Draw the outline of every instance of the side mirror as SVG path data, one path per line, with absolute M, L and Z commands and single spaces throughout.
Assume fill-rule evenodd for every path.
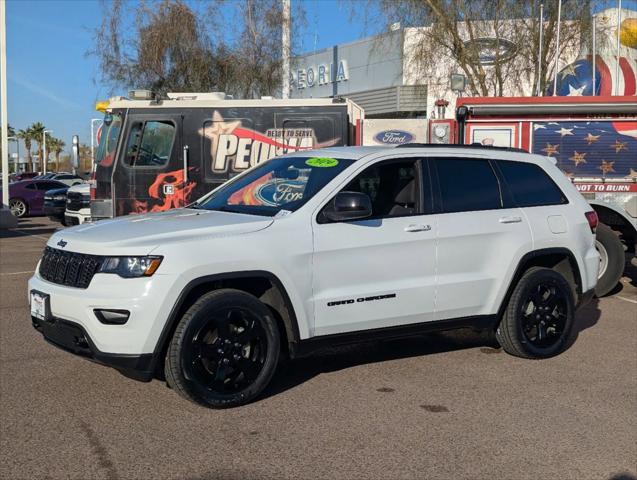
M 372 216 L 372 206 L 370 197 L 366 194 L 357 192 L 344 191 L 337 194 L 331 203 L 331 208 L 325 209 L 325 215 L 328 220 L 336 222 L 363 219 Z

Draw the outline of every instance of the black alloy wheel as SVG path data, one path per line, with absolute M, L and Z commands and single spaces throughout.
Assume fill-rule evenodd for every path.
M 527 340 L 537 347 L 546 348 L 551 346 L 559 341 L 565 329 L 567 316 L 566 297 L 563 291 L 550 283 L 538 283 L 536 288 L 529 293 L 521 308 L 523 331 Z
M 251 311 L 238 307 L 228 307 L 218 311 L 192 336 L 190 348 L 183 350 L 183 364 L 185 377 L 206 386 L 212 391 L 226 394 L 239 392 L 246 386 L 254 382 L 264 365 L 267 351 L 267 338 L 259 320 Z
M 168 348 L 164 370 L 167 383 L 182 396 L 196 403 L 211 408 L 224 408 L 242 405 L 254 399 L 266 388 L 275 372 L 280 352 L 280 336 L 276 320 L 267 306 L 251 294 L 235 289 L 218 289 L 204 294 L 188 309 L 179 322 Z
M 574 286 L 570 284 L 562 274 L 552 269 L 540 267 L 531 267 L 524 273 L 515 286 L 507 304 L 496 332 L 496 339 L 508 354 L 525 358 L 547 358 L 561 353 L 567 346 L 574 319 L 575 305 L 575 297 Z

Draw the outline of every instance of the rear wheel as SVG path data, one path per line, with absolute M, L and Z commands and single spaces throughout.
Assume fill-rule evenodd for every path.
M 234 407 L 249 402 L 261 393 L 271 380 L 279 358 L 280 342 L 276 321 L 267 307 L 254 296 L 239 290 L 222 289 L 205 294 L 190 307 L 178 325 L 167 353 L 165 368 L 166 380 L 180 395 L 196 403 L 212 408 Z
M 21 218 L 27 215 L 28 209 L 26 204 L 23 200 L 19 199 L 10 199 L 9 203 L 9 207 L 11 212 L 16 218 Z
M 526 272 L 519 281 L 514 290 L 496 333 L 497 340 L 507 353 L 523 358 L 543 358 L 556 355 L 563 352 L 571 330 L 574 316 L 574 300 L 571 286 L 561 274 L 548 268 L 533 267 Z
M 600 255 L 600 261 L 597 285 L 595 289 L 596 296 L 601 297 L 609 293 L 616 286 L 620 279 L 624 269 L 625 257 L 624 249 L 621 242 L 616 234 L 607 226 L 600 223 L 597 227 L 595 245 Z

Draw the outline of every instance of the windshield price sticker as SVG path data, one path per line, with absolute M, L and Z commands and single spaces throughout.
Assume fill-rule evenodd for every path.
M 321 168 L 327 168 L 334 167 L 338 165 L 338 160 L 334 158 L 324 157 L 315 157 L 307 160 L 305 163 L 309 166 Z

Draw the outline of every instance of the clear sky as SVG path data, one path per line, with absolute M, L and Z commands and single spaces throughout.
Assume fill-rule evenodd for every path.
M 10 125 L 17 129 L 24 128 L 36 121 L 40 121 L 53 131 L 53 135 L 64 140 L 69 151 L 73 133 L 80 135 L 80 141 L 90 144 L 90 119 L 101 117 L 94 109 L 95 101 L 108 98 L 111 93 L 126 95 L 126 91 L 111 92 L 107 86 L 101 84 L 96 58 L 86 54 L 93 46 L 93 30 L 100 24 L 102 11 L 99 0 L 6 0 L 7 26 L 8 117 Z M 367 35 L 362 19 L 350 21 L 349 9 L 337 0 L 303 0 L 306 8 L 307 26 L 301 39 L 301 52 L 354 40 Z M 15 153 L 15 144 L 10 142 L 10 151 Z M 21 147 L 21 157 L 25 150 Z

